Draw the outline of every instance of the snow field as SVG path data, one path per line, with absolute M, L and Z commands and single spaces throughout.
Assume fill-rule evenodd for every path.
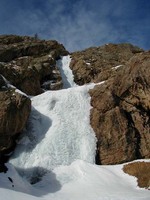
M 9 163 L 9 171 L 5 174 L 0 174 L 0 190 L 1 198 L 8 200 L 14 199 L 25 200 L 25 199 L 32 200 L 75 200 L 79 199 L 86 200 L 143 200 L 149 200 L 150 195 L 150 191 L 143 189 L 138 188 L 137 186 L 136 178 L 123 173 L 122 169 L 123 165 L 107 166 L 99 166 L 91 164 L 81 160 L 77 160 L 73 162 L 72 161 L 71 165 L 65 166 L 61 165 L 52 170 L 44 176 L 41 181 L 32 186 L 23 179 L 18 175 L 13 167 Z M 12 187 L 12 183 L 8 180 L 8 177 L 11 177 L 13 181 L 14 187 Z

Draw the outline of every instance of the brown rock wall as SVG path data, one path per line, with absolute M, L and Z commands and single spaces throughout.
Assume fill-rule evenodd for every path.
M 73 71 L 74 77 L 75 82 L 79 85 L 81 85 L 92 82 L 98 83 L 98 82 L 106 80 L 116 74 L 116 70 L 111 68 L 118 66 L 119 65 L 123 65 L 134 55 L 138 53 L 143 51 L 143 50 L 137 47 L 130 44 L 117 44 L 119 45 L 113 44 L 109 44 L 99 47 L 92 47 L 82 51 L 72 53 L 72 60 L 70 66 L 70 67 Z
M 37 95 L 42 93 L 43 89 L 49 90 L 54 89 L 62 89 L 63 85 L 61 75 L 56 65 L 56 60 L 63 56 L 68 54 L 64 47 L 56 41 L 49 41 L 41 40 L 30 37 L 25 37 L 10 35 L 6 36 L 0 36 L 0 73 L 7 79 L 16 87 L 29 95 Z M 49 81 L 49 84 L 45 86 L 45 82 Z
M 14 91 L 14 89 L 9 89 L 5 91 L 0 91 L 0 122 L 1 120 L 0 127 L 0 152 L 8 149 L 11 148 L 12 145 L 14 141 L 13 142 L 13 137 L 14 137 L 21 132 L 24 127 L 27 120 L 29 116 L 31 108 L 31 104 L 30 99 L 25 96 L 21 95 L 21 94 Z
M 150 91 L 150 81 L 149 77 L 150 73 L 150 52 L 146 52 L 134 56 L 126 65 L 121 68 L 115 76 L 104 83 L 95 87 L 94 89 L 90 91 L 91 99 L 91 103 L 93 107 L 91 111 L 91 124 L 96 134 L 98 140 L 97 147 L 98 145 L 97 156 L 97 163 L 102 164 L 113 164 L 125 162 L 141 158 L 150 158 Z
M 31 102 L 29 98 L 15 91 L 16 90 L 12 88 L 8 88 L 8 89 L 0 91 L 0 137 L 0 153 L 8 150 L 13 146 L 14 142 L 14 138 L 22 131 L 29 116 L 31 108 Z

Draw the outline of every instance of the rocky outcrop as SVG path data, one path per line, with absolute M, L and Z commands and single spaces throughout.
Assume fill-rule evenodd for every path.
M 91 103 L 93 107 L 91 111 L 91 124 L 96 134 L 98 140 L 97 143 L 97 151 L 96 162 L 99 164 L 112 164 L 121 163 L 129 161 L 136 159 L 145 158 L 150 158 L 150 81 L 149 77 L 150 73 L 150 52 L 145 52 L 134 56 L 127 62 L 125 66 L 118 68 L 116 75 L 106 81 L 100 85 L 95 86 L 95 88 L 90 91 L 91 99 Z
M 50 41 L 40 40 L 36 38 L 16 36 L 12 35 L 6 36 L 0 36 L 0 73 L 7 79 L 16 87 L 29 95 L 36 95 L 42 93 L 43 89 L 49 90 L 54 89 L 61 89 L 63 84 L 61 76 L 59 71 L 56 65 L 56 60 L 63 56 L 69 54 L 62 45 L 55 41 Z
M 4 166 L 4 162 L 6 162 L 6 158 L 5 154 L 10 152 L 14 147 L 16 138 L 20 134 L 24 127 L 29 116 L 31 108 L 31 102 L 29 98 L 25 95 L 19 92 L 15 89 L 17 88 L 29 95 L 36 95 L 41 93 L 45 90 L 54 90 L 61 89 L 63 86 L 61 75 L 56 65 L 56 61 L 62 56 L 67 55 L 68 53 L 63 46 L 56 41 L 50 41 L 40 40 L 36 37 L 26 37 L 11 35 L 0 36 L 0 102 L 0 166 L 0 171 L 6 171 L 6 167 Z M 10 84 L 14 85 L 16 88 L 12 87 Z M 6 82 L 5 78 L 8 80 Z
M 124 172 L 128 174 L 136 177 L 137 178 L 138 186 L 142 188 L 150 189 L 150 162 L 146 162 L 142 161 L 140 162 L 135 162 L 124 165 L 123 170 Z
M 5 80 L 1 75 L 0 77 L 0 156 L 1 158 L 3 154 L 7 152 L 8 153 L 14 145 L 14 142 L 17 135 L 21 132 L 25 125 L 30 113 L 31 107 L 31 103 L 30 99 L 26 96 L 22 94 L 17 92 L 15 88 L 8 85 Z M 0 161 L 1 163 L 1 159 L 0 157 Z
M 82 84 L 93 82 L 97 83 L 106 80 L 116 74 L 116 69 L 115 67 L 119 65 L 123 65 L 134 55 L 138 53 L 143 51 L 143 50 L 137 47 L 130 44 L 109 44 L 99 47 L 92 47 L 82 51 L 72 53 L 72 58 L 71 62 L 70 67 L 73 71 L 74 77 L 75 82 L 79 85 L 84 85 Z

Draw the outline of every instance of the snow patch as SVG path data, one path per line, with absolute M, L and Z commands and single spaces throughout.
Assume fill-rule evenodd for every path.
M 112 68 L 112 69 L 116 70 L 117 69 L 123 66 L 124 65 L 119 65 Z

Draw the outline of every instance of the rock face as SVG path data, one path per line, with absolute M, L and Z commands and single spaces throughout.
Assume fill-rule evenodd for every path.
M 16 87 L 29 95 L 36 95 L 42 93 L 42 89 L 40 88 L 47 89 L 62 89 L 62 79 L 59 71 L 56 65 L 56 60 L 63 56 L 69 54 L 62 45 L 55 41 L 48 41 L 40 40 L 36 38 L 28 37 L 24 37 L 11 35 L 5 36 L 0 36 L 0 73 L 7 79 Z
M 10 87 L 5 81 L 5 80 L 1 75 L 0 77 L 0 156 L 2 157 L 4 153 L 9 152 L 14 145 L 14 142 L 17 135 L 22 131 L 29 116 L 31 108 L 31 102 L 29 98 L 28 97 L 17 92 L 15 88 Z M 2 159 L 0 157 L 0 163 Z
M 115 74 L 115 67 L 113 71 L 112 68 L 117 66 L 120 65 L 124 65 L 133 55 L 143 51 L 143 50 L 137 47 L 130 44 L 117 44 L 119 45 L 113 44 L 110 44 L 99 47 L 92 47 L 83 51 L 72 53 L 72 60 L 70 66 L 70 67 L 73 71 L 74 77 L 75 82 L 79 85 L 84 85 L 82 84 L 93 82 L 98 83 L 98 82 L 106 80 Z
M 96 162 L 99 164 L 115 164 L 142 158 L 150 158 L 150 81 L 149 77 L 150 73 L 150 52 L 145 52 L 134 56 L 122 67 L 118 68 L 117 73 L 102 84 L 100 85 L 96 85 L 94 89 L 90 91 L 91 99 L 91 103 L 93 107 L 91 111 L 91 124 L 96 134 L 98 140 L 97 145 L 97 151 Z
M 136 177 L 137 178 L 138 186 L 142 188 L 150 189 L 150 162 L 132 162 L 134 163 L 130 163 L 125 165 L 124 164 L 123 171 L 128 174 Z

